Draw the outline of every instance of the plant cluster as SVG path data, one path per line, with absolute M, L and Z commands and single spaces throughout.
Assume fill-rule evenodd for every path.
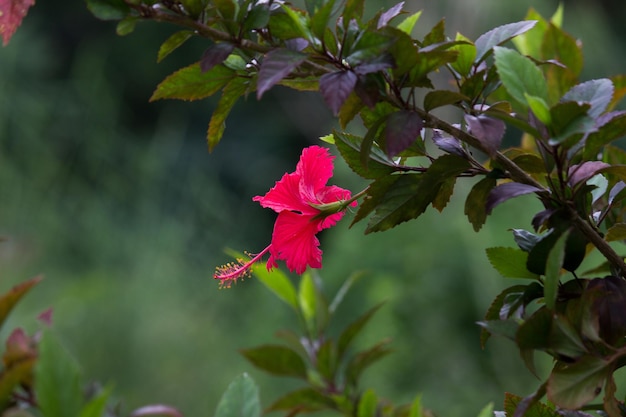
M 626 196 L 626 152 L 614 143 L 626 134 L 626 112 L 614 109 L 626 93 L 625 76 L 579 81 L 583 60 L 581 43 L 561 28 L 562 8 L 547 20 L 532 9 L 524 20 L 494 28 L 473 40 L 461 34 L 447 36 L 443 19 L 419 40 L 412 35 L 421 13 L 405 13 L 403 2 L 365 18 L 363 0 L 305 0 L 303 9 L 280 0 L 87 0 L 88 7 L 98 18 L 118 20 L 117 34 L 128 35 L 139 21 L 167 22 L 182 28 L 164 41 L 158 52 L 159 62 L 193 36 L 207 39 L 207 49 L 194 63 L 173 73 L 158 85 L 150 100 L 170 99 L 197 100 L 221 94 L 206 131 L 209 151 L 221 141 L 229 113 L 239 99 L 254 93 L 258 99 L 278 84 L 299 91 L 318 91 L 341 127 L 322 139 L 336 149 L 354 172 L 371 183 L 366 189 L 353 195 L 335 186 L 331 196 L 325 192 L 333 167 L 315 170 L 319 177 L 306 177 L 304 155 L 295 173 L 286 175 L 259 203 L 279 213 L 270 247 L 270 269 L 278 258 L 299 274 L 322 263 L 315 234 L 336 222 L 355 198 L 361 198 L 353 223 L 367 220 L 366 233 L 385 231 L 422 215 L 428 208 L 444 211 L 459 180 L 472 182 L 465 200 L 465 215 L 476 231 L 480 230 L 493 210 L 502 203 L 522 195 L 535 195 L 543 207 L 532 219 L 530 230 L 513 230 L 512 239 L 517 246 L 489 248 L 486 256 L 503 277 L 527 279 L 526 283 L 511 286 L 496 297 L 481 324 L 483 345 L 492 334 L 507 336 L 517 345 L 528 368 L 535 373 L 533 356 L 537 350 L 553 356 L 553 369 L 534 394 L 522 399 L 508 394 L 505 403 L 506 416 L 532 416 L 587 415 L 581 410 L 593 409 L 612 417 L 626 416 L 623 402 L 616 398 L 615 372 L 626 364 L 626 262 L 613 243 L 626 239 L 624 200 Z M 290 415 L 326 407 L 351 415 L 424 415 L 419 402 L 407 408 L 388 407 L 371 391 L 358 391 L 356 382 L 362 369 L 389 351 L 384 343 L 350 357 L 345 356 L 350 340 L 375 310 L 369 312 L 333 340 L 322 331 L 334 303 L 323 308 L 309 271 L 301 280 L 299 297 L 287 281 L 275 275 L 266 281 L 305 321 L 306 337 L 283 334 L 291 347 L 267 346 L 242 351 L 254 365 L 277 374 L 304 378 L 311 386 L 279 399 L 269 410 L 287 410 Z M 256 257 L 218 271 L 215 277 L 224 280 L 237 279 L 257 261 Z M 595 251 L 603 260 L 588 271 L 580 271 L 582 262 Z M 365 135 L 348 134 L 349 126 L 364 126 Z M 520 136 L 515 147 L 503 139 L 508 127 L 510 136 Z M 449 121 L 438 116 L 444 108 L 454 109 Z M 591 404 L 602 393 L 601 404 Z M 538 403 L 545 395 L 550 405 Z

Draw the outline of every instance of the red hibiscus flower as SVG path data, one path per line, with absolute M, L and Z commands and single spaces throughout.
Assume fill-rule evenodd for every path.
M 322 252 L 316 235 L 321 231 L 334 225 L 343 217 L 345 209 L 349 206 L 355 207 L 357 203 L 351 196 L 350 191 L 339 187 L 326 185 L 333 173 L 333 157 L 325 147 L 313 146 L 304 149 L 294 172 L 285 174 L 264 196 L 257 196 L 252 199 L 266 208 L 270 208 L 278 213 L 272 236 L 271 244 L 248 262 L 228 265 L 219 269 L 214 277 L 227 284 L 247 274 L 251 266 L 269 251 L 270 257 L 267 263 L 268 270 L 277 266 L 277 260 L 284 260 L 290 271 L 302 274 L 308 267 L 321 268 Z

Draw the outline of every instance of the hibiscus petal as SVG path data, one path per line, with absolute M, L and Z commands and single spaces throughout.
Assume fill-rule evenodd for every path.
M 275 186 L 268 191 L 264 196 L 254 196 L 253 201 L 259 202 L 262 207 L 269 208 L 279 213 L 285 210 L 290 211 L 298 211 L 302 213 L 313 214 L 319 212 L 310 206 L 301 198 L 299 190 L 300 176 L 296 173 L 290 174 L 284 174 L 280 181 L 276 182 Z
M 302 274 L 308 266 L 315 268 L 321 268 L 322 252 L 319 248 L 319 241 L 315 235 L 319 230 L 320 221 L 313 218 L 313 216 L 302 215 L 288 211 L 283 211 L 278 216 L 274 228 L 270 251 L 271 255 L 270 262 L 275 263 L 275 259 L 284 260 L 289 270 L 298 274 Z
M 328 149 L 318 146 L 311 146 L 304 149 L 299 162 L 296 168 L 296 172 L 300 177 L 300 192 L 303 198 L 309 202 L 315 204 L 323 203 L 319 199 L 318 192 L 322 190 L 333 174 L 333 163 L 334 157 L 329 153 Z

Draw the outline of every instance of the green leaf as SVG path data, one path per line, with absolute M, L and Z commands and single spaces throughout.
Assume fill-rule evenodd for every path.
M 126 17 L 117 24 L 116 28 L 116 32 L 118 36 L 125 36 L 133 32 L 139 19 L 139 18 L 134 16 Z
M 538 279 L 539 276 L 529 271 L 526 266 L 528 255 L 528 253 L 520 249 L 504 247 L 494 247 L 486 249 L 488 259 L 493 267 L 503 276 L 509 278 L 515 278 Z
M 297 410 L 301 412 L 309 412 L 327 409 L 332 409 L 336 406 L 334 401 L 328 396 L 312 388 L 305 388 L 290 392 L 281 397 L 268 407 L 266 411 L 268 412 L 286 410 Z
M 449 179 L 455 177 L 469 169 L 470 165 L 466 159 L 455 155 L 443 155 L 434 161 L 426 172 L 420 175 L 410 174 L 402 175 L 388 188 L 384 198 L 377 206 L 374 214 L 370 219 L 365 233 L 368 233 L 387 230 L 403 222 L 419 217 L 437 196 L 443 183 Z
M 524 93 L 525 98 L 531 110 L 540 122 L 549 127 L 551 123 L 551 118 L 550 109 L 548 105 L 542 98 L 534 96 Z
M 385 147 L 387 155 L 391 158 L 399 154 L 410 147 L 414 142 L 422 140 L 421 136 L 421 132 L 424 125 L 422 118 L 416 112 L 403 110 L 390 114 L 384 127 Z
M 259 396 L 259 391 L 257 385 L 251 377 L 244 373 L 231 382 L 222 396 L 219 402 L 215 413 L 215 417 L 261 417 L 261 406 Z
M 298 293 L 298 302 L 303 315 L 308 324 L 312 324 L 315 319 L 317 308 L 317 290 L 311 273 L 307 271 L 302 275 Z
M 604 383 L 610 371 L 610 363 L 604 359 L 594 356 L 589 355 L 584 357 L 572 364 L 568 364 L 559 362 L 553 370 L 548 380 L 548 384 L 547 391 L 549 400 L 558 406 L 567 409 L 578 409 L 585 405 L 592 400 L 599 394 Z
M 337 346 L 337 356 L 341 361 L 344 355 L 354 338 L 360 333 L 363 328 L 380 308 L 384 303 L 380 303 L 367 311 L 356 320 L 347 326 L 341 333 L 338 339 Z
M 436 108 L 448 105 L 452 105 L 464 101 L 471 101 L 468 97 L 464 95 L 454 91 L 442 90 L 429 91 L 424 98 L 424 109 L 428 112 Z
M 379 414 L 377 412 L 378 406 L 378 399 L 375 392 L 371 389 L 367 389 L 361 396 L 358 403 L 356 417 L 375 417 Z
M 34 372 L 34 389 L 39 408 L 45 417 L 56 417 L 79 416 L 83 403 L 83 397 L 80 370 L 78 365 L 52 331 L 47 329 L 43 331 L 41 340 L 39 344 L 39 355 Z
M 462 77 L 466 77 L 470 72 L 474 64 L 477 52 L 476 47 L 470 40 L 458 32 L 454 40 L 466 42 L 466 43 L 459 44 L 452 47 L 451 50 L 458 52 L 458 56 L 456 60 L 449 65 Z
M 87 0 L 87 7 L 92 14 L 99 19 L 104 20 L 119 20 L 125 18 L 130 12 L 130 7 L 126 4 L 124 0 Z
M 263 265 L 256 264 L 252 268 L 253 274 L 271 291 L 283 301 L 297 312 L 298 310 L 298 299 L 294 285 L 293 285 L 286 274 L 276 267 L 270 271 Z
M 552 124 L 551 126 L 552 136 L 549 143 L 554 145 L 563 143 L 567 147 L 573 146 L 586 133 L 591 133 L 595 128 L 595 120 L 586 115 L 591 105 L 587 103 L 581 103 L 574 101 L 565 101 L 557 104 L 550 109 Z
M 281 8 L 290 19 L 293 25 L 293 28 L 296 32 L 298 36 L 296 37 L 301 37 L 307 40 L 311 43 L 315 43 L 316 41 L 308 27 L 310 23 L 307 15 L 304 14 L 293 9 L 286 5 L 281 5 Z M 271 31 L 271 24 L 270 29 Z
M 105 414 L 106 410 L 107 402 L 110 397 L 112 391 L 112 387 L 108 387 L 101 391 L 95 396 L 88 401 L 82 409 L 79 417 L 101 417 Z
M 548 96 L 546 81 L 540 69 L 530 59 L 523 56 L 513 50 L 501 47 L 495 47 L 494 50 L 496 67 L 502 83 L 506 90 L 514 99 L 525 107 L 527 107 L 526 94 L 539 98 L 547 102 Z
M 347 0 L 344 7 L 342 15 L 343 15 L 343 23 L 345 29 L 349 25 L 350 21 L 354 19 L 358 22 L 360 22 L 362 18 L 364 10 L 364 0 Z
M 268 24 L 270 19 L 270 12 L 268 4 L 258 3 L 249 10 L 246 16 L 242 25 L 242 30 L 245 32 L 251 31 L 257 29 L 265 28 Z
M 384 55 L 394 41 L 394 37 L 386 33 L 365 31 L 360 34 L 350 49 L 345 59 L 350 66 L 355 67 L 362 63 L 366 63 Z
M 157 57 L 157 61 L 159 63 L 176 49 L 185 43 L 189 39 L 194 35 L 194 32 L 190 30 L 183 30 L 174 33 L 160 46 Z
M 280 345 L 264 345 L 257 347 L 248 349 L 244 349 L 240 351 L 243 356 L 258 368 L 275 375 L 295 377 L 306 379 L 307 375 L 307 371 L 305 363 L 301 357 L 293 350 L 287 347 Z
M 284 48 L 272 50 L 266 54 L 263 60 L 258 74 L 257 89 L 257 99 L 261 99 L 262 95 L 272 87 L 288 75 L 306 59 L 308 55 Z
M 431 30 L 424 38 L 421 45 L 426 46 L 436 44 L 446 41 L 445 32 L 445 19 L 441 19 Z
M 334 314 L 337 309 L 343 300 L 347 293 L 351 288 L 365 273 L 359 272 L 353 272 L 348 278 L 342 285 L 339 290 L 338 290 L 329 307 L 329 311 L 331 315 Z
M 494 404 L 493 403 L 489 403 L 479 412 L 478 417 L 493 417 L 494 413 L 493 415 Z
M 207 141 L 209 151 L 212 151 L 222 138 L 226 125 L 226 119 L 239 98 L 244 95 L 248 88 L 248 80 L 241 78 L 234 78 L 225 86 L 217 106 L 212 114 L 207 131 Z
M 601 116 L 596 122 L 599 126 L 597 130 L 589 134 L 586 139 L 583 154 L 583 158 L 587 160 L 595 159 L 604 146 L 621 137 L 626 135 L 626 112 L 613 112 Z
M 532 29 L 536 23 L 536 21 L 530 21 L 526 20 L 497 27 L 480 36 L 475 42 L 476 50 L 476 62 L 479 63 L 487 57 L 491 50 L 507 41 Z
M 425 414 L 422 406 L 421 395 L 418 395 L 411 404 L 411 405 L 408 417 L 425 417 Z
M 557 240 L 549 251 L 546 266 L 544 285 L 544 297 L 546 306 L 551 310 L 554 310 L 557 296 L 560 277 L 560 273 L 565 257 L 565 245 L 570 234 L 569 231 L 565 231 Z
M 397 29 L 398 29 L 410 36 L 412 32 L 415 25 L 419 19 L 422 13 L 421 9 L 420 11 L 419 11 L 408 16 L 401 22 L 397 25 Z
M 523 398 L 510 393 L 505 393 L 504 408 L 507 416 L 514 417 L 563 417 L 563 415 L 552 408 L 539 402 L 534 398 L 531 400 L 532 404 L 525 404 L 528 398 Z M 518 409 L 524 406 L 523 414 L 518 413 Z
M 497 185 L 497 179 L 487 176 L 474 185 L 468 194 L 465 204 L 464 213 L 467 216 L 475 231 L 478 232 L 484 224 L 487 218 L 486 205 L 487 198 L 492 189 Z
M 318 9 L 313 13 L 311 15 L 311 30 L 314 35 L 320 39 L 324 39 L 324 35 L 326 31 L 331 15 L 335 5 L 335 0 L 329 0 L 324 2 L 323 6 Z
M 625 240 L 626 238 L 626 223 L 616 223 L 609 228 L 605 236 L 605 240 L 608 242 L 614 241 Z
M 334 381 L 337 370 L 338 361 L 337 350 L 332 339 L 328 339 L 321 345 L 317 351 L 316 363 L 316 367 L 321 376 L 325 378 L 326 381 Z
M 160 83 L 150 99 L 152 101 L 165 99 L 199 100 L 213 95 L 235 77 L 234 71 L 223 65 L 218 65 L 203 73 L 198 62 L 173 73 Z
M 0 296 L 0 327 L 4 324 L 8 316 L 17 303 L 28 293 L 30 289 L 39 283 L 43 278 L 41 275 L 28 280 L 16 285 L 7 292 L 1 295 Z
M 356 386 L 361 374 L 369 367 L 383 358 L 391 352 L 391 349 L 387 346 L 389 341 L 385 340 L 364 351 L 360 352 L 349 361 L 346 368 L 346 377 L 351 385 Z
M 500 321 L 508 321 L 507 318 L 522 306 L 525 299 L 524 296 L 529 287 L 525 285 L 517 285 L 505 289 L 495 297 L 484 316 L 484 325 L 478 324 L 482 327 L 480 339 L 481 344 L 481 348 L 485 348 L 486 343 L 490 336 L 489 329 L 492 322 L 494 323 Z M 513 331 L 507 331 L 513 341 L 518 325 L 514 325 Z M 506 300 L 510 300 L 511 296 L 515 297 L 517 301 L 512 304 Z M 503 307 L 508 304 L 505 312 L 503 312 Z M 510 327 L 510 323 L 501 323 L 503 324 Z

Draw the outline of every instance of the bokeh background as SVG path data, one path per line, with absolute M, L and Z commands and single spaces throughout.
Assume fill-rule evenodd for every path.
M 276 380 L 253 369 L 238 353 L 238 349 L 276 341 L 272 333 L 281 328 L 296 328 L 289 311 L 254 278 L 222 291 L 212 279 L 213 268 L 229 260 L 223 249 L 258 251 L 269 242 L 275 214 L 250 201 L 253 196 L 265 193 L 284 172 L 293 170 L 301 150 L 332 130 L 335 124 L 319 96 L 275 88 L 259 102 L 252 98 L 238 104 L 230 117 L 223 142 L 209 155 L 205 141 L 206 125 L 217 101 L 147 103 L 156 85 L 172 71 L 196 61 L 208 43 L 194 39 L 158 65 L 155 58 L 159 45 L 177 28 L 144 22 L 128 37 L 115 36 L 115 23 L 95 20 L 80 0 L 57 1 L 40 0 L 32 9 L 10 44 L 0 51 L 0 235 L 7 240 L 0 244 L 0 290 L 40 273 L 46 277 L 12 316 L 10 325 L 36 329 L 36 315 L 52 306 L 57 330 L 82 367 L 85 378 L 113 384 L 125 411 L 154 402 L 173 404 L 187 416 L 211 416 L 223 390 L 234 377 L 247 370 L 260 385 L 263 404 L 268 405 L 293 382 Z M 463 215 L 463 198 L 472 183 L 460 183 L 450 208 L 443 214 L 432 212 L 387 233 L 363 236 L 363 224 L 349 229 L 349 219 L 323 234 L 324 268 L 320 273 L 331 295 L 354 270 L 367 273 L 346 300 L 335 325 L 345 324 L 381 300 L 388 301 L 359 342 L 364 345 L 385 337 L 392 337 L 395 353 L 369 371 L 365 382 L 395 402 L 407 402 L 422 392 L 424 404 L 441 416 L 474 416 L 490 400 L 500 407 L 505 390 L 527 396 L 537 385 L 510 342 L 494 339 L 481 351 L 477 322 L 500 289 L 511 284 L 489 268 L 484 248 L 513 244 L 508 227 L 528 228 L 535 204 L 530 197 L 501 205 L 480 233 L 474 233 Z M 583 41 L 586 60 L 583 79 L 626 73 L 624 11 L 620 1 L 565 1 L 565 29 Z M 405 6 L 410 11 L 424 10 L 415 35 L 423 35 L 444 16 L 450 37 L 458 30 L 471 39 L 500 24 L 521 20 L 531 5 L 548 17 L 556 10 L 557 1 L 442 0 L 435 2 L 411 0 Z M 333 183 L 358 191 L 364 184 L 339 161 Z M 392 6 L 393 1 L 366 1 L 371 10 Z

